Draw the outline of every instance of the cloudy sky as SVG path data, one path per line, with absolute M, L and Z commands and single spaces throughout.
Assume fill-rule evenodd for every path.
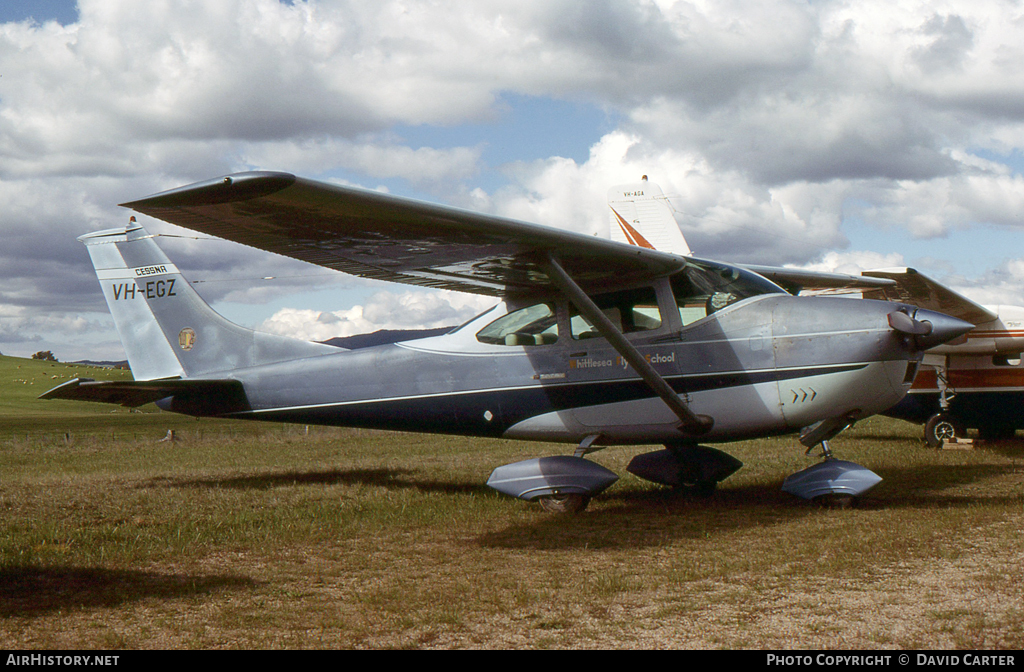
M 984 303 L 1024 304 L 1024 11 L 1021 2 L 774 1 L 564 0 L 489 1 L 231 0 L 78 0 L 1 0 L 0 25 L 0 353 L 21 356 L 50 349 L 62 360 L 120 358 L 124 356 L 78 234 L 125 224 L 130 213 L 115 204 L 188 183 L 242 170 L 274 169 L 586 232 L 607 227 L 607 187 L 648 175 L 670 198 L 690 247 L 701 257 L 852 271 L 878 266 L 911 265 Z M 214 240 L 188 238 L 189 232 L 140 216 L 203 296 L 227 317 L 249 326 L 317 339 L 372 330 L 455 324 L 489 303 L 483 299 L 358 280 Z

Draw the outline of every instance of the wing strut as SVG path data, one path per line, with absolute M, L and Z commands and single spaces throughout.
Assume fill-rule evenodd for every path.
M 681 421 L 680 430 L 692 434 L 703 434 L 710 430 L 713 425 L 712 417 L 694 414 L 686 404 L 645 358 L 578 285 L 570 277 L 552 254 L 548 253 L 545 259 L 549 277 L 552 283 L 560 289 L 582 314 L 633 368 L 658 396 L 660 396 Z

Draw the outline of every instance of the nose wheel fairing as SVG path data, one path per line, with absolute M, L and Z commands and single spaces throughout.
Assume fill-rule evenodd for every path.
M 882 478 L 870 470 L 856 463 L 832 458 L 793 474 L 786 478 L 782 487 L 783 491 L 808 500 L 826 502 L 839 500 L 843 502 L 861 496 L 881 482 Z

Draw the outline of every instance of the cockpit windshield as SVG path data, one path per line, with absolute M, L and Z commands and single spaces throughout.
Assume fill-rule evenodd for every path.
M 679 310 L 681 320 L 684 325 L 691 323 L 742 299 L 764 294 L 787 293 L 782 288 L 761 276 L 740 268 L 719 263 L 691 259 L 684 270 L 671 277 L 671 285 Z

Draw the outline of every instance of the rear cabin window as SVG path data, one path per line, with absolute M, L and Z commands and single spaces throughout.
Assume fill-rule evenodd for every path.
M 592 299 L 602 311 L 620 331 L 627 334 L 658 329 L 662 324 L 662 317 L 658 306 L 656 291 L 652 286 L 596 295 Z M 570 327 L 573 338 L 578 340 L 601 336 L 596 328 L 573 307 L 570 314 Z
M 508 313 L 487 325 L 476 334 L 477 341 L 488 344 L 515 346 L 536 346 L 556 343 L 558 339 L 558 327 L 555 308 L 552 304 L 540 303 Z

